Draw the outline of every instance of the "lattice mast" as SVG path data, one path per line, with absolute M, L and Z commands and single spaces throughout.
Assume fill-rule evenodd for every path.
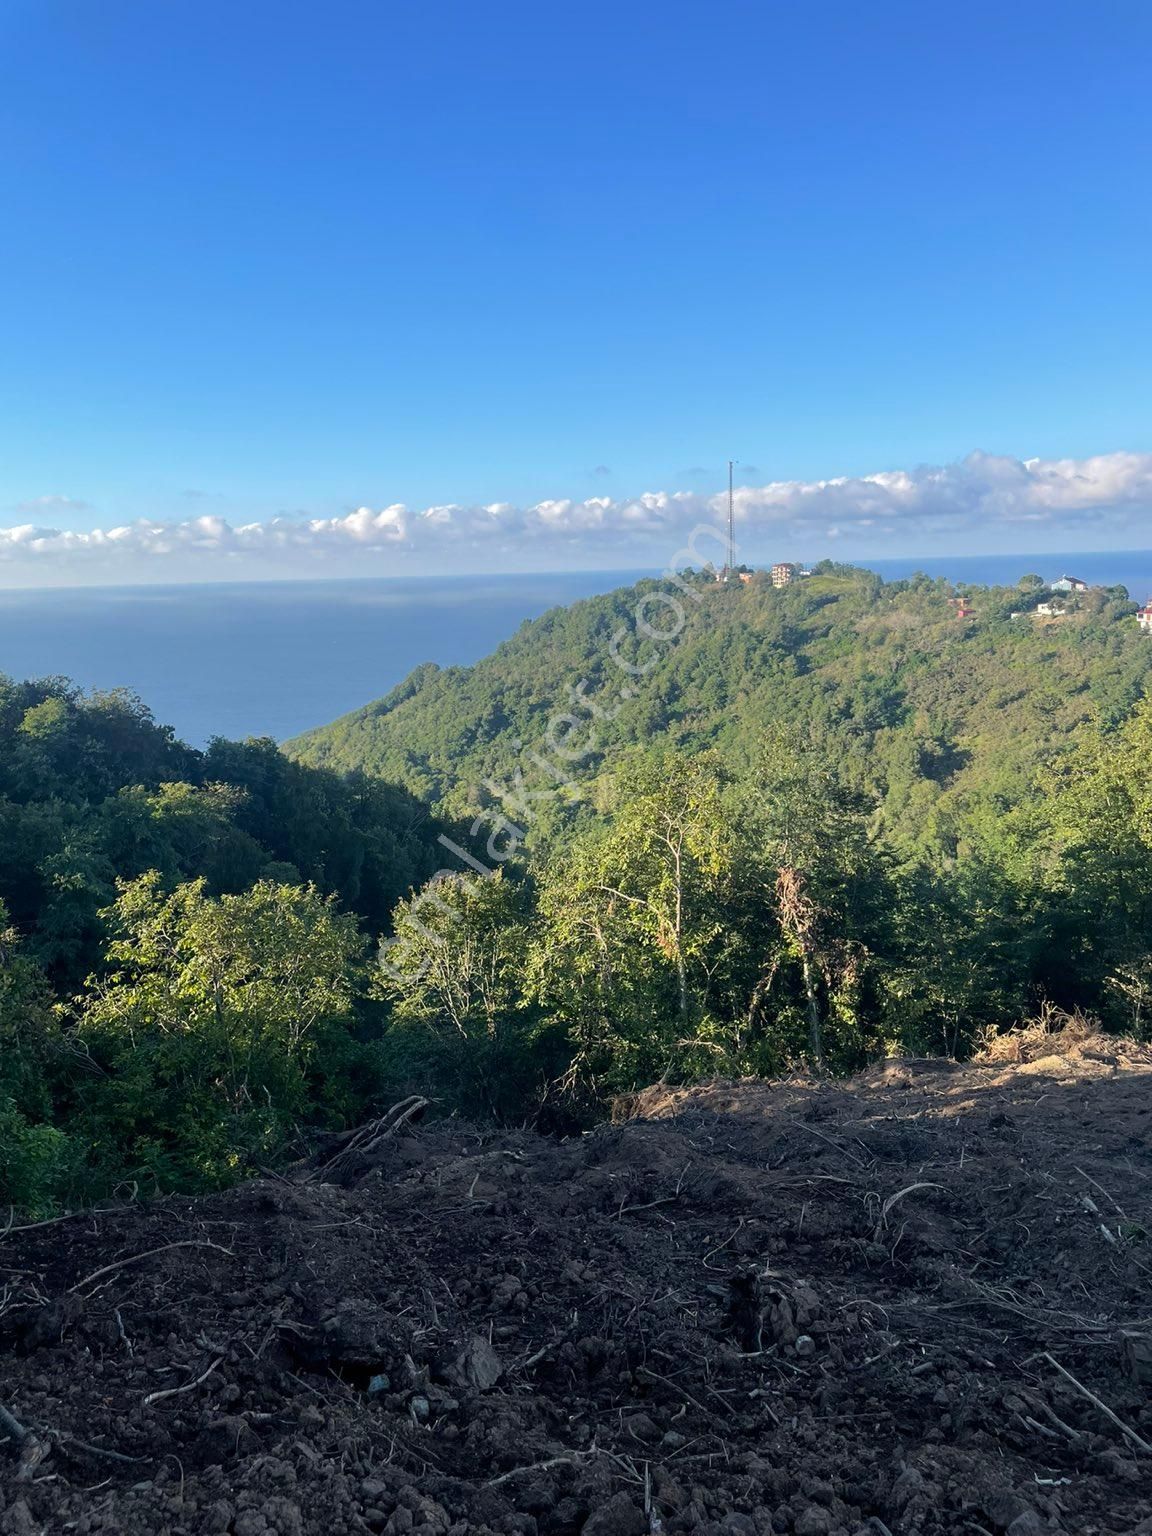
M 734 461 L 728 460 L 728 536 L 726 578 L 729 582 L 734 578 L 735 572 L 734 510 Z

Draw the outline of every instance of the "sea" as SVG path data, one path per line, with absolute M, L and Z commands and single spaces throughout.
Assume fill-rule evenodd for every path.
M 564 573 L 20 590 L 0 591 L 0 671 L 16 678 L 66 676 L 86 689 L 130 688 L 189 744 L 202 747 L 214 736 L 287 738 L 381 697 L 423 661 L 466 666 L 488 653 L 526 621 L 556 606 L 610 590 L 655 570 Z M 859 560 L 890 580 L 920 572 L 976 584 L 1012 584 L 1029 571 L 1051 580 L 1066 572 L 1093 584 L 1122 584 L 1141 602 L 1152 593 L 1152 550 L 1103 554 L 1009 555 Z

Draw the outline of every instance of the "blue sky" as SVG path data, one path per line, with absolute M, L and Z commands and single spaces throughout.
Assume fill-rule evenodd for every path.
M 674 530 L 714 511 L 728 456 L 738 458 L 745 546 L 754 557 L 800 541 L 806 555 L 1146 545 L 1152 499 L 1152 10 L 1141 0 L 1112 3 L 745 3 L 741 0 L 400 4 L 385 0 L 0 0 L 0 525 L 0 583 L 305 573 L 658 563 Z

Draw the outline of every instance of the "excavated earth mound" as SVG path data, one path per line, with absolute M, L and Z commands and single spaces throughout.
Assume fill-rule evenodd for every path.
M 3 1536 L 78 1532 L 299 1536 L 303 1533 L 731 1533 L 735 1536 L 900 1536 L 904 1533 L 1152 1533 L 1152 1052 L 1078 1032 L 968 1066 L 892 1061 L 844 1084 L 731 1082 L 639 1095 L 619 1123 L 564 1142 L 443 1122 L 404 1126 L 375 1170 L 353 1184 L 264 1178 L 223 1195 L 96 1212 L 0 1235 L 0 1508 Z

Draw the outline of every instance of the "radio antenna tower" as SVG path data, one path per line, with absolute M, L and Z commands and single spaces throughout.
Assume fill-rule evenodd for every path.
M 726 578 L 730 583 L 733 579 L 735 572 L 734 507 L 733 475 L 734 461 L 728 460 L 728 553 L 726 573 Z

